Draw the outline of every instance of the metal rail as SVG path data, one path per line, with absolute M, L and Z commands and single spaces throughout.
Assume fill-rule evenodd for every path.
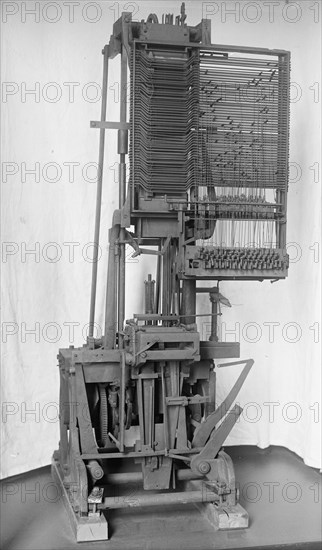
M 113 509 L 128 508 L 150 506 L 168 505 L 175 504 L 185 504 L 203 502 L 203 503 L 216 502 L 220 498 L 215 493 L 205 488 L 205 490 L 197 490 L 186 492 L 150 494 L 141 495 L 137 494 L 131 496 L 119 497 L 121 496 L 113 497 L 106 497 L 102 504 L 97 505 L 97 509 Z

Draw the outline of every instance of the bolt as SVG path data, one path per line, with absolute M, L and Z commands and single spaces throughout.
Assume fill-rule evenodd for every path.
M 199 463 L 198 468 L 199 472 L 202 474 L 207 474 L 210 470 L 211 469 L 210 465 L 207 461 L 203 461 Z

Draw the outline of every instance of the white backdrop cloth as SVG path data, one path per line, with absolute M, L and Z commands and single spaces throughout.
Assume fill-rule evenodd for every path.
M 88 321 L 95 200 L 98 131 L 89 128 L 89 120 L 98 120 L 100 115 L 99 91 L 102 67 L 101 49 L 109 40 L 113 23 L 122 10 L 134 11 L 134 20 L 146 18 L 150 12 L 165 13 L 178 12 L 179 2 L 147 2 L 107 2 L 85 3 L 52 2 L 48 3 L 24 2 L 2 3 L 14 7 L 2 15 L 2 78 L 3 82 L 2 169 L 2 360 L 1 381 L 2 403 L 2 477 L 9 476 L 48 464 L 58 441 L 58 371 L 56 357 L 59 347 L 78 346 L 85 342 Z M 227 445 L 251 444 L 261 446 L 282 445 L 297 453 L 309 466 L 320 467 L 320 359 L 319 350 L 320 186 L 318 182 L 320 104 L 320 26 L 315 20 L 316 14 L 308 2 L 296 2 L 300 8 L 285 7 L 286 3 L 186 2 L 187 24 L 197 24 L 203 16 L 212 19 L 212 42 L 284 49 L 292 51 L 292 85 L 288 243 L 291 262 L 288 280 L 276 283 L 228 282 L 221 285 L 221 291 L 232 303 L 232 308 L 222 310 L 221 331 L 223 340 L 240 340 L 243 358 L 254 357 L 255 364 L 238 398 L 245 411 L 228 438 Z M 106 274 L 107 230 L 118 201 L 115 131 L 107 131 L 101 235 L 102 251 L 100 262 L 96 322 L 101 326 Z M 143 281 L 154 267 L 147 259 L 132 260 L 129 253 L 127 260 L 127 317 L 142 310 Z M 119 111 L 118 58 L 110 64 L 108 120 L 117 120 Z M 222 400 L 240 372 L 241 366 L 218 370 L 218 400 Z M 209 302 L 206 298 L 198 311 L 209 311 Z M 209 327 L 206 322 L 199 327 L 206 339 Z M 229 7 L 238 11 L 229 15 Z

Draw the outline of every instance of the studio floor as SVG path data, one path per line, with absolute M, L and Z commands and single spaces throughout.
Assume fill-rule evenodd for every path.
M 263 450 L 250 446 L 225 448 L 233 459 L 240 490 L 240 503 L 248 511 L 250 518 L 250 528 L 231 531 L 215 531 L 193 504 L 180 506 L 176 505 L 143 509 L 112 510 L 108 518 L 110 535 L 110 541 L 91 543 L 75 543 L 64 506 L 52 482 L 49 466 L 28 473 L 3 480 L 1 484 L 1 550 L 67 550 L 77 548 L 81 550 L 93 549 L 126 550 L 161 550 L 183 549 L 187 550 L 269 548 L 279 549 L 290 548 L 301 550 L 321 550 L 321 476 L 317 470 L 307 467 L 298 456 L 282 447 L 273 447 Z

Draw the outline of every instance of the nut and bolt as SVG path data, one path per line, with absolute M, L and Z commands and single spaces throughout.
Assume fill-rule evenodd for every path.
M 203 461 L 199 463 L 198 468 L 199 472 L 202 474 L 206 474 L 210 471 L 211 467 L 209 463 L 207 461 Z

